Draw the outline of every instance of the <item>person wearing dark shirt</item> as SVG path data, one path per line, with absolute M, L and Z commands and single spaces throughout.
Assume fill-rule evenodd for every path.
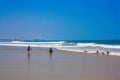
M 28 46 L 27 51 L 30 52 L 31 48 L 32 47 Z
M 51 47 L 49 50 L 50 55 L 52 55 L 53 51 Z

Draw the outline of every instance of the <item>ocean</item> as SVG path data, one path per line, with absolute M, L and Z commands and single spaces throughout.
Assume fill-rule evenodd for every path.
M 32 47 L 40 47 L 55 48 L 61 50 L 71 51 L 78 52 L 82 52 L 87 51 L 89 53 L 96 53 L 96 51 L 102 52 L 106 52 L 108 51 L 113 55 L 120 55 L 120 40 L 41 40 L 35 39 L 37 40 L 28 40 L 12 41 L 7 41 L 7 42 L 2 40 L 0 43 L 1 46 L 16 46 L 27 47 L 29 45 Z

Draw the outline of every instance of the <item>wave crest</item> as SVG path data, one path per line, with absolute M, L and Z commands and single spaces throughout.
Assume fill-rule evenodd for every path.
M 77 46 L 82 47 L 96 47 L 109 48 L 113 48 L 120 49 L 120 45 L 108 45 L 102 44 L 90 43 L 77 43 Z
M 11 42 L 0 42 L 0 45 L 11 46 L 26 46 L 26 48 L 29 44 L 31 47 L 49 47 L 56 48 L 60 50 L 72 51 L 79 52 L 86 50 L 89 51 L 94 51 L 94 52 L 98 50 L 101 51 L 105 51 L 116 52 L 120 53 L 120 45 L 109 45 L 103 44 L 89 43 L 79 43 L 67 42 L 63 41 L 53 42 L 26 42 L 18 41 L 15 41 Z

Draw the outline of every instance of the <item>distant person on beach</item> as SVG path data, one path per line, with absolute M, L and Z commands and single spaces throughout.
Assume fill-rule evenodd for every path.
M 99 54 L 99 51 L 96 51 L 97 54 Z
M 30 53 L 31 47 L 29 45 L 27 49 L 28 53 L 28 59 L 30 57 Z
M 109 53 L 111 52 L 107 51 L 107 55 L 109 55 Z
M 53 51 L 51 47 L 49 50 L 50 55 L 54 54 L 53 53 Z
M 31 48 L 32 47 L 28 46 L 27 51 L 30 52 Z

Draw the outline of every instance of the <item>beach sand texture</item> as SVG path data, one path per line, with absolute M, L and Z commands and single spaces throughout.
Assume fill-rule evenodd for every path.
M 49 55 L 49 48 L 32 48 L 32 51 L 30 52 L 30 56 L 28 56 L 27 48 L 25 47 L 12 47 L 0 46 L 0 80 L 120 80 L 120 56 L 107 55 L 95 54 L 87 54 L 72 52 L 62 51 L 55 49 L 53 49 L 54 51 L 53 55 Z

